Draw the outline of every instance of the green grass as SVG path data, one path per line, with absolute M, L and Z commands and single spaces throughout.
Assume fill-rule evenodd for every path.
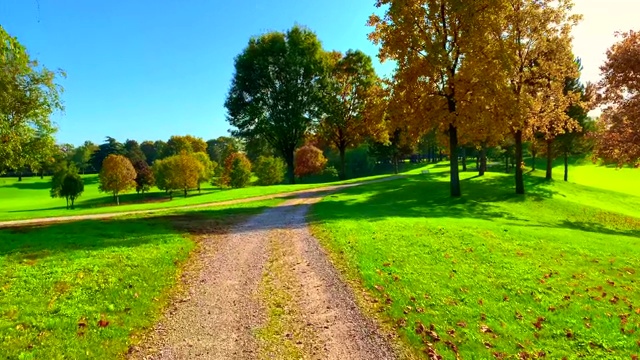
M 0 230 L 0 358 L 23 359 L 102 358 L 114 358 L 124 354 L 139 334 L 155 324 L 177 283 L 182 266 L 197 243 L 186 230 L 175 226 L 174 220 L 188 218 L 190 223 L 202 218 L 214 223 L 225 224 L 240 216 L 256 213 L 279 202 L 278 199 L 226 207 L 164 214 L 156 217 L 123 217 L 105 221 L 85 221 L 36 227 Z
M 463 198 L 449 198 L 446 167 L 439 163 L 432 174 L 411 176 L 404 179 L 352 188 L 328 197 L 314 207 L 310 216 L 314 232 L 352 278 L 360 281 L 383 307 L 384 318 L 398 327 L 405 341 L 419 352 L 428 341 L 446 359 L 454 359 L 453 343 L 462 358 L 517 358 L 522 351 L 532 356 L 544 352 L 548 358 L 625 358 L 640 352 L 640 199 L 637 186 L 631 189 L 627 186 L 640 179 L 640 170 L 625 169 L 623 174 L 607 167 L 575 166 L 570 174 L 573 183 L 543 181 L 540 170 L 526 177 L 528 196 L 513 196 L 513 175 L 489 173 L 483 178 L 474 177 L 475 173 L 463 173 Z M 428 330 L 432 324 L 436 334 L 416 331 L 422 324 Z M 437 335 L 442 339 L 436 342 L 430 335 Z
M 121 195 L 121 206 L 115 206 L 111 195 L 99 192 L 97 175 L 85 175 L 84 179 L 85 183 L 85 191 L 77 201 L 75 210 L 66 210 L 64 199 L 53 199 L 49 196 L 50 178 L 26 177 L 19 183 L 16 178 L 0 178 L 0 221 L 62 216 L 159 209 L 192 205 L 262 196 L 346 183 L 376 179 L 387 175 L 380 175 L 329 183 L 262 186 L 256 186 L 240 189 L 231 189 L 223 190 L 205 183 L 202 189 L 202 193 L 190 192 L 188 197 L 175 196 L 171 201 L 164 192 L 154 189 L 143 197 L 135 192 Z

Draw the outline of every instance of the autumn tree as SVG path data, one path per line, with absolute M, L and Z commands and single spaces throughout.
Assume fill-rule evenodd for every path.
M 230 90 L 225 103 L 228 114 L 227 119 L 234 128 L 232 135 L 247 139 L 259 136 L 268 142 L 285 160 L 288 166 L 290 183 L 295 183 L 294 165 L 294 153 L 318 112 L 320 101 L 320 83 L 325 70 L 321 45 L 315 34 L 309 30 L 296 26 L 284 33 L 274 32 L 250 39 L 248 46 L 235 58 L 235 70 Z
M 566 110 L 575 99 L 575 95 L 565 93 L 565 79 L 577 77 L 578 73 L 574 61 L 571 44 L 571 31 L 580 17 L 572 14 L 572 0 L 542 0 L 538 1 L 520 0 L 508 0 L 496 11 L 501 21 L 501 29 L 493 33 L 492 43 L 497 46 L 489 46 L 490 58 L 499 58 L 501 72 L 493 75 L 504 87 L 500 100 L 503 104 L 503 124 L 514 139 L 515 159 L 515 186 L 517 194 L 524 194 L 523 159 L 523 143 L 535 131 L 542 133 L 547 140 L 576 127 L 575 122 L 567 116 Z
M 105 159 L 101 167 L 99 178 L 100 183 L 99 190 L 105 192 L 111 192 L 113 195 L 117 205 L 120 204 L 119 194 L 135 188 L 137 184 L 135 180 L 137 175 L 135 170 L 129 159 L 122 155 L 110 154 Z
M 139 159 L 132 164 L 136 172 L 136 176 L 135 180 L 136 184 L 136 193 L 141 193 L 144 197 L 144 193 L 149 191 L 155 183 L 155 178 L 152 170 L 147 163 L 147 162 L 141 159 Z
M 237 152 L 229 155 L 225 160 L 223 173 L 221 177 L 221 185 L 236 188 L 241 188 L 245 187 L 249 184 L 251 177 L 251 170 L 252 166 L 245 154 Z
M 163 150 L 163 156 L 166 157 L 177 155 L 183 152 L 189 153 L 206 152 L 207 150 L 207 143 L 201 138 L 195 137 L 190 135 L 180 136 L 175 135 L 171 136 Z
M 157 185 L 159 189 L 167 191 L 170 195 L 175 190 L 182 190 L 186 198 L 189 190 L 198 188 L 200 177 L 204 170 L 201 162 L 192 154 L 183 151 L 179 154 L 161 160 L 157 160 L 153 167 Z
M 327 160 L 322 151 L 316 147 L 311 145 L 305 145 L 296 150 L 295 157 L 295 176 L 302 177 L 322 173 L 327 163 Z
M 242 149 L 242 144 L 238 139 L 224 136 L 221 136 L 215 139 L 212 139 L 206 142 L 207 146 L 207 153 L 211 161 L 215 162 L 217 164 L 224 165 L 224 161 L 229 155 L 233 153 L 238 152 Z M 217 170 L 222 171 L 223 167 L 218 167 Z
M 209 155 L 204 152 L 197 152 L 192 155 L 202 164 L 202 170 L 198 179 L 198 185 L 197 189 L 200 193 L 201 189 L 201 184 L 209 182 L 211 180 L 218 165 L 216 162 L 210 160 Z
M 26 166 L 31 167 L 36 167 L 47 159 L 54 146 L 53 135 L 56 129 L 50 118 L 53 113 L 64 108 L 60 99 L 62 88 L 55 83 L 57 78 L 66 75 L 62 72 L 53 72 L 42 66 L 29 56 L 25 47 L 20 44 L 16 38 L 11 36 L 0 25 L 0 175 L 9 169 L 20 169 Z
M 481 17 L 490 7 L 487 2 L 451 0 L 428 1 L 424 0 L 378 0 L 376 6 L 387 6 L 384 16 L 372 15 L 369 20 L 369 25 L 375 27 L 369 38 L 380 47 L 379 57 L 382 61 L 393 60 L 398 64 L 393 78 L 395 89 L 393 97 L 403 97 L 405 101 L 396 101 L 394 105 L 410 107 L 409 115 L 402 119 L 407 122 L 408 134 L 413 135 L 416 140 L 436 127 L 439 132 L 447 135 L 450 159 L 450 192 L 453 197 L 461 196 L 458 165 L 459 127 L 483 109 L 474 105 L 473 97 L 477 89 L 492 81 L 486 68 L 493 66 L 481 52 L 485 46 L 484 37 L 488 30 L 488 16 Z
M 381 96 L 380 91 L 375 91 L 381 86 L 372 64 L 371 57 L 358 50 L 349 50 L 344 54 L 334 52 L 327 54 L 328 68 L 328 74 L 323 79 L 323 96 L 322 117 L 318 127 L 319 133 L 339 152 L 340 160 L 340 179 L 346 179 L 345 154 L 347 149 L 359 146 L 367 136 L 377 137 L 384 132 L 383 115 L 374 109 L 377 103 L 375 96 Z
M 606 63 L 600 67 L 602 78 L 599 84 L 599 104 L 603 106 L 603 112 L 599 121 L 595 155 L 606 162 L 613 163 L 620 167 L 624 165 L 638 166 L 640 162 L 640 32 L 634 31 L 623 33 L 617 33 L 618 42 L 608 49 Z
M 279 184 L 284 180 L 286 169 L 286 164 L 281 159 L 271 156 L 270 157 L 260 156 L 255 163 L 254 171 L 259 180 L 257 184 L 265 186 Z

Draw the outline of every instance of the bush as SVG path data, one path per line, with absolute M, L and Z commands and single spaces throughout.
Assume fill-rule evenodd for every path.
M 221 179 L 221 185 L 234 188 L 241 188 L 245 187 L 250 183 L 251 175 L 251 164 L 247 157 L 242 153 L 237 152 L 229 155 L 225 160 L 224 170 Z
M 69 173 L 63 178 L 62 185 L 60 191 L 60 196 L 65 198 L 67 202 L 67 209 L 74 209 L 74 204 L 76 199 L 82 194 L 84 190 L 84 186 L 82 178 L 76 173 Z
M 284 179 L 286 171 L 286 164 L 281 159 L 270 156 L 261 156 L 257 159 L 254 171 L 256 175 L 259 179 L 257 184 L 265 186 L 272 185 L 281 183 Z
M 327 160 L 320 149 L 312 145 L 306 145 L 296 150 L 295 156 L 295 170 L 294 172 L 296 176 L 301 177 L 312 175 L 321 174 L 327 164 Z

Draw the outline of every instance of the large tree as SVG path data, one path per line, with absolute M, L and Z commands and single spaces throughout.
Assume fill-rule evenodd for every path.
M 227 120 L 235 129 L 231 134 L 247 139 L 257 136 L 263 138 L 284 157 L 287 164 L 290 182 L 295 183 L 294 164 L 294 152 L 317 115 L 320 97 L 320 82 L 324 74 L 323 50 L 319 41 L 314 33 L 307 29 L 296 26 L 284 33 L 274 32 L 250 39 L 248 46 L 235 58 L 235 72 L 225 106 L 228 112 Z
M 488 2 L 452 0 L 377 0 L 377 7 L 387 6 L 384 17 L 376 15 L 370 16 L 369 25 L 376 27 L 369 37 L 376 44 L 381 45 L 379 57 L 383 62 L 388 59 L 396 61 L 397 67 L 394 79 L 393 105 L 411 108 L 401 120 L 410 124 L 404 127 L 417 139 L 436 128 L 448 137 L 450 161 L 450 194 L 455 197 L 461 195 L 458 165 L 459 127 L 479 108 L 470 111 L 474 90 L 492 81 L 484 69 L 492 67 L 482 52 L 491 17 L 482 15 L 489 9 Z
M 515 149 L 515 186 L 517 194 L 525 194 L 523 171 L 523 143 L 535 131 L 542 133 L 548 139 L 575 127 L 575 122 L 567 116 L 566 110 L 575 99 L 575 95 L 565 93 L 565 79 L 577 77 L 578 73 L 574 61 L 571 45 L 571 31 L 580 17 L 572 14 L 572 0 L 503 0 L 499 8 L 495 9 L 501 22 L 500 30 L 492 32 L 493 38 L 488 47 L 492 58 L 500 59 L 500 74 L 495 76 L 499 83 L 504 85 L 502 96 L 502 124 L 513 137 Z
M 322 117 L 318 127 L 320 135 L 338 150 L 340 158 L 340 179 L 346 179 L 345 158 L 346 150 L 360 145 L 368 135 L 377 137 L 384 132 L 384 123 L 382 113 L 374 110 L 377 104 L 376 96 L 382 96 L 380 89 L 380 82 L 376 74 L 369 56 L 358 50 L 349 50 L 344 55 L 338 52 L 328 53 L 328 76 L 324 77 L 323 86 L 323 96 Z
M 141 149 L 140 144 L 135 140 L 128 139 L 124 144 L 124 149 L 125 153 L 124 155 L 134 164 L 140 161 L 146 162 L 146 157 L 144 153 Z
M 62 88 L 55 83 L 57 75 L 65 76 L 63 72 L 53 72 L 39 65 L 37 61 L 30 58 L 25 48 L 18 42 L 16 38 L 11 36 L 0 25 L 0 174 L 11 168 L 19 169 L 25 166 L 36 166 L 46 160 L 47 155 L 54 146 L 53 137 L 56 129 L 49 117 L 56 111 L 63 109 L 60 95 Z
M 599 102 L 604 108 L 598 125 L 599 129 L 596 145 L 596 155 L 605 161 L 614 163 L 619 166 L 628 165 L 637 166 L 640 162 L 640 32 L 630 31 L 629 32 L 616 34 L 620 40 L 607 51 L 607 60 L 601 68 L 602 79 L 599 85 Z
M 140 148 L 145 157 L 146 161 L 148 165 L 152 165 L 155 160 L 157 159 L 159 154 L 157 150 L 153 141 L 145 140 L 147 141 L 143 141 L 140 145 Z
M 163 150 L 163 157 L 167 157 L 180 154 L 183 152 L 189 153 L 206 152 L 207 148 L 207 143 L 201 138 L 196 137 L 189 135 L 182 136 L 174 135 L 167 141 L 166 146 Z
M 207 146 L 206 152 L 209 156 L 210 160 L 215 162 L 220 165 L 224 164 L 226 158 L 231 154 L 240 151 L 242 147 L 240 140 L 232 137 L 221 136 L 215 139 L 212 139 L 206 142 Z

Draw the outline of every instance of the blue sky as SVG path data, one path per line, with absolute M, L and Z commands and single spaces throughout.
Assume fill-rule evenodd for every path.
M 283 31 L 296 24 L 304 25 L 315 31 L 326 49 L 345 51 L 356 47 L 375 57 L 378 49 L 366 39 L 370 29 L 365 24 L 369 15 L 376 10 L 372 0 L 287 0 L 281 1 L 251 0 L 215 1 L 198 0 L 180 1 L 176 0 L 94 1 L 68 0 L 13 0 L 0 2 L 0 24 L 26 47 L 32 56 L 48 67 L 65 69 L 68 77 L 62 81 L 66 111 L 53 117 L 59 128 L 58 141 L 79 145 L 86 139 L 100 144 L 107 135 L 123 141 L 129 138 L 139 140 L 167 139 L 171 135 L 190 134 L 208 139 L 227 134 L 229 126 L 225 119 L 224 102 L 233 72 L 233 59 L 246 45 L 250 37 L 269 31 Z M 389 72 L 390 65 L 381 65 L 374 59 L 380 73 Z
M 233 59 L 246 46 L 249 37 L 271 31 L 283 31 L 296 24 L 304 25 L 316 32 L 326 49 L 344 51 L 357 47 L 372 56 L 380 75 L 388 74 L 392 66 L 388 64 L 380 65 L 375 57 L 377 50 L 366 37 L 370 30 L 365 24 L 369 15 L 375 11 L 374 0 L 187 0 L 105 0 L 97 1 L 75 0 L 0 0 L 0 24 L 26 46 L 32 55 L 48 67 L 64 69 L 69 76 L 62 83 L 66 90 L 63 96 L 66 106 L 65 113 L 53 117 L 59 126 L 58 141 L 77 145 L 88 139 L 100 144 L 107 135 L 123 141 L 128 138 L 139 140 L 167 139 L 171 135 L 190 134 L 208 139 L 227 134 L 228 126 L 223 105 L 233 72 Z M 640 30 L 637 18 L 640 8 L 640 0 L 576 0 L 575 11 L 585 16 L 574 32 L 574 52 L 583 59 L 583 81 L 599 81 L 599 65 L 604 62 L 606 49 L 614 44 L 614 31 Z

